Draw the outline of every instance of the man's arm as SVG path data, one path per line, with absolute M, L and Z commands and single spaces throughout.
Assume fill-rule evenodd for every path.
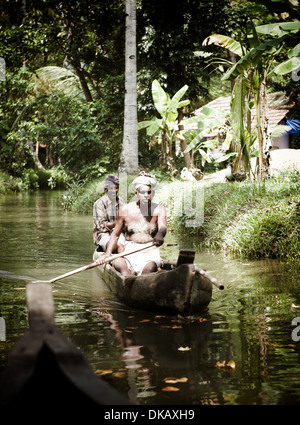
M 167 232 L 166 212 L 164 206 L 162 205 L 158 205 L 158 209 L 157 222 L 158 230 L 154 238 L 153 239 L 156 246 L 161 246 L 164 242 L 164 238 Z
M 116 221 L 110 222 L 106 220 L 105 223 L 105 227 L 110 230 L 111 230 L 115 227 Z
M 107 245 L 106 252 L 106 257 L 111 255 L 114 249 L 116 248 L 117 244 L 118 237 L 119 237 L 123 229 L 123 228 L 125 217 L 121 215 L 119 215 L 118 219 L 116 220 L 114 229 L 111 234 L 109 241 Z M 121 214 L 121 210 L 120 213 Z
M 106 215 L 107 215 L 103 209 L 102 217 L 103 216 L 101 223 L 103 226 L 111 232 L 114 228 L 116 224 L 116 220 L 112 221 L 107 220 Z M 124 204 L 124 202 L 122 198 L 118 198 L 118 203 L 117 201 L 116 207 L 116 209 L 118 205 L 120 209 Z M 117 212 L 117 209 L 116 210 Z M 117 214 L 118 216 L 118 213 Z

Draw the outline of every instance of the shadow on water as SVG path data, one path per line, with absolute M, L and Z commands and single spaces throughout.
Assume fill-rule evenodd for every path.
M 292 319 L 300 315 L 300 265 L 281 264 L 276 261 L 246 261 L 236 260 L 219 253 L 196 253 L 195 264 L 205 269 L 225 285 L 225 291 L 214 290 L 208 311 L 187 319 L 131 309 L 118 301 L 109 291 L 99 277 L 96 268 L 52 284 L 56 312 L 55 323 L 81 350 L 94 371 L 133 402 L 146 405 L 259 404 L 298 404 L 300 400 L 300 343 L 292 339 Z M 47 280 L 91 262 L 93 250 L 91 215 L 75 216 L 60 210 L 60 193 L 42 193 L 38 194 L 10 196 L 0 199 L 0 316 L 6 321 L 6 341 L 0 343 L 0 370 L 5 366 L 8 354 L 27 326 L 25 287 L 29 281 L 38 279 Z M 180 248 L 192 248 L 183 245 L 170 233 L 166 241 L 177 245 L 169 248 L 166 244 L 162 247 L 162 257 L 176 260 Z

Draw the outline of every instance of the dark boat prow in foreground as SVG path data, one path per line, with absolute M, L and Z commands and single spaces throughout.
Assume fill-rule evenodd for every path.
M 93 372 L 79 349 L 64 335 L 54 326 L 54 307 L 51 284 L 43 283 L 32 283 L 27 285 L 27 296 L 29 328 L 17 343 L 10 354 L 7 365 L 0 377 L 0 406 L 32 408 L 47 408 L 47 414 L 58 406 L 67 407 L 70 413 L 78 408 L 105 405 L 128 405 L 132 404 Z
M 200 269 L 193 264 L 194 255 L 194 251 L 188 250 L 181 251 L 177 262 L 171 261 L 162 261 L 161 269 L 157 272 L 148 274 L 140 275 L 123 276 L 109 263 L 97 267 L 101 277 L 112 293 L 114 293 L 120 301 L 129 306 L 134 308 L 184 316 L 199 313 L 205 310 L 211 301 L 212 293 L 212 285 L 216 283 L 220 290 L 224 288 L 216 280 Z M 96 261 L 104 254 L 95 250 L 93 260 Z

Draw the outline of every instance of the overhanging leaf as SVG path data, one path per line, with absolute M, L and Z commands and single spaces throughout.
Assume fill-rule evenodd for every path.
M 243 52 L 241 44 L 235 40 L 230 37 L 219 34 L 213 34 L 205 39 L 203 42 L 203 45 L 209 45 L 213 44 L 218 45 L 230 51 L 239 56 L 243 56 Z
M 291 57 L 291 58 L 282 63 L 281 63 L 274 68 L 268 75 L 268 77 L 269 77 L 275 74 L 280 75 L 284 75 L 289 73 L 292 72 L 299 67 L 300 67 L 300 57 Z
M 271 35 L 275 37 L 280 37 L 288 32 L 297 32 L 300 28 L 300 22 L 294 21 L 296 22 L 289 22 L 275 23 L 257 26 L 256 31 L 261 34 Z

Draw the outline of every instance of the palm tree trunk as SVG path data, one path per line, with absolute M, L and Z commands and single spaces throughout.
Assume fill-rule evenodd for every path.
M 136 70 L 136 0 L 126 0 L 126 22 L 125 45 L 125 89 L 124 112 L 123 144 L 119 168 L 119 173 L 134 174 L 138 173 L 138 137 L 137 114 L 137 93 Z

